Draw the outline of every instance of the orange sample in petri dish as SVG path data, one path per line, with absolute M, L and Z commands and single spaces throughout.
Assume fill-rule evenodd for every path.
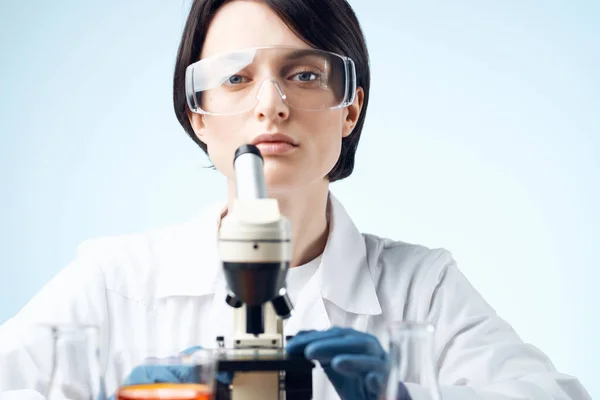
M 192 383 L 155 383 L 151 384 L 135 385 L 122 387 L 118 390 L 116 398 L 119 400 L 213 400 L 213 394 L 208 385 Z

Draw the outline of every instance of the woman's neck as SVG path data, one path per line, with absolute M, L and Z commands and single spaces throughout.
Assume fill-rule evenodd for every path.
M 324 250 L 328 236 L 328 200 L 329 186 L 327 181 L 322 181 L 290 191 L 269 193 L 269 196 L 278 200 L 280 211 L 290 222 L 293 249 L 292 254 L 291 267 L 303 265 L 320 255 Z M 235 182 L 228 182 L 228 204 L 231 204 L 235 196 Z

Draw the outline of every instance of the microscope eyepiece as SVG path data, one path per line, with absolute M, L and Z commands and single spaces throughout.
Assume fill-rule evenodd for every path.
M 247 154 L 249 153 L 258 156 L 261 160 L 263 159 L 261 154 L 260 151 L 257 146 L 249 144 L 247 144 L 239 147 L 236 151 L 234 155 L 234 165 L 236 160 L 240 155 Z

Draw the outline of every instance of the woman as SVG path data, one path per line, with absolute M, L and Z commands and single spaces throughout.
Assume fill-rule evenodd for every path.
M 77 258 L 45 287 L 18 315 L 2 326 L 0 342 L 1 372 L 7 366 L 23 372 L 19 379 L 0 376 L 0 390 L 16 390 L 36 386 L 35 363 L 21 336 L 21 326 L 38 321 L 89 323 L 100 326 L 102 335 L 102 363 L 106 371 L 107 391 L 114 391 L 118 381 L 113 363 L 118 350 L 164 343 L 183 349 L 193 346 L 213 347 L 216 335 L 231 338 L 232 310 L 224 301 L 226 291 L 216 247 L 217 227 L 235 196 L 233 154 L 240 145 L 253 142 L 262 152 L 269 195 L 277 199 L 282 213 L 292 222 L 293 252 L 288 284 L 296 313 L 285 325 L 286 336 L 300 333 L 289 345 L 289 350 L 319 361 L 324 369 L 315 375 L 313 386 L 315 399 L 375 399 L 387 359 L 380 342 L 384 344 L 387 321 L 427 320 L 436 324 L 435 352 L 443 398 L 469 399 L 579 399 L 588 397 L 576 379 L 557 373 L 544 353 L 522 342 L 507 323 L 500 319 L 463 277 L 449 253 L 359 233 L 341 204 L 329 192 L 329 184 L 352 174 L 355 154 L 366 114 L 369 97 L 369 66 L 365 41 L 353 11 L 344 0 L 303 1 L 299 0 L 196 0 L 193 5 L 180 44 L 174 75 L 174 106 L 177 117 L 187 133 L 209 156 L 218 171 L 226 177 L 229 189 L 226 204 L 207 210 L 189 222 L 145 233 L 87 242 L 80 247 Z M 421 391 L 417 385 L 406 384 L 414 397 Z

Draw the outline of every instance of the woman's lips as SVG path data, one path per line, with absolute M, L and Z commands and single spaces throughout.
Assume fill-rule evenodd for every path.
M 297 149 L 297 147 L 290 143 L 282 141 L 267 141 L 263 142 L 260 142 L 256 144 L 258 148 L 263 156 L 268 155 L 281 155 L 290 153 Z

